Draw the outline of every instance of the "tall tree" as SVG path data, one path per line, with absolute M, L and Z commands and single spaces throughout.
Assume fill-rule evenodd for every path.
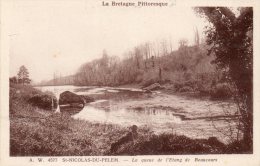
M 23 65 L 22 65 L 19 70 L 18 75 L 17 73 L 18 77 L 18 82 L 23 84 L 24 86 L 25 83 L 28 84 L 32 81 L 29 79 L 29 73 L 27 68 Z
M 200 40 L 199 33 L 197 27 L 194 29 L 195 36 L 194 37 L 194 44 L 197 46 L 201 45 L 200 44 Z
M 179 42 L 179 48 L 183 48 L 187 46 L 188 42 L 188 40 L 184 38 L 182 39 L 180 39 Z
M 209 54 L 214 53 L 216 57 L 214 63 L 220 68 L 225 70 L 236 89 L 235 98 L 237 99 L 238 103 L 239 110 L 242 116 L 241 120 L 243 124 L 243 140 L 246 146 L 252 150 L 253 140 L 253 71 L 253 53 L 252 38 L 253 24 L 253 10 L 251 7 L 239 8 L 240 16 L 236 16 L 229 8 L 223 7 L 200 7 L 194 9 L 201 15 L 206 17 L 211 24 L 208 28 L 206 32 L 207 36 L 206 44 L 212 47 L 208 51 Z

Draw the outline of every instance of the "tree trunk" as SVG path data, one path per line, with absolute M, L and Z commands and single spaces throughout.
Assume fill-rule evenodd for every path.
M 159 68 L 159 78 L 160 82 L 162 79 L 162 75 L 161 68 Z

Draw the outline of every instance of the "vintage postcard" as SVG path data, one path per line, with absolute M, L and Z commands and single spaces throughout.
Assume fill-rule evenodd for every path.
M 256 0 L 130 0 L 1 0 L 1 129 L 1 152 L 0 165 L 7 166 L 116 166 L 163 165 L 167 166 L 192 165 L 260 166 L 260 138 L 259 111 L 260 105 L 259 86 L 260 1 Z

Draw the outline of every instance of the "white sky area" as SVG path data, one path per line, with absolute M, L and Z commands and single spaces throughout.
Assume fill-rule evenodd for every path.
M 115 55 L 122 57 L 123 53 L 132 48 L 147 41 L 153 42 L 171 38 L 174 49 L 178 48 L 178 42 L 181 38 L 185 38 L 189 40 L 189 44 L 193 44 L 194 40 L 194 28 L 197 27 L 202 37 L 203 28 L 206 23 L 204 19 L 197 17 L 192 8 L 183 6 L 161 7 L 144 7 L 140 8 L 128 7 L 104 7 L 100 5 L 102 1 L 88 0 L 74 0 L 76 1 L 61 0 L 49 1 L 37 0 L 33 1 L 28 0 L 24 1 L 10 1 L 9 6 L 11 12 L 9 25 L 10 33 L 10 76 L 16 75 L 21 65 L 25 65 L 28 69 L 30 73 L 30 78 L 35 82 L 52 79 L 54 71 L 62 76 L 74 74 L 82 64 L 102 56 L 103 49 L 105 49 L 109 55 Z

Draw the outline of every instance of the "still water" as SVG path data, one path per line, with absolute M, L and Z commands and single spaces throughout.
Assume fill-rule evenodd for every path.
M 127 126 L 135 124 L 138 125 L 142 125 L 155 126 L 170 123 L 182 123 L 180 117 L 173 115 L 170 110 L 161 109 L 155 108 L 149 108 L 145 106 L 134 109 L 122 107 L 122 104 L 128 100 L 133 100 L 130 99 L 131 93 L 138 93 L 142 95 L 143 91 L 141 89 L 127 88 L 94 87 L 87 87 L 65 86 L 46 86 L 37 88 L 43 91 L 50 91 L 54 93 L 58 99 L 60 94 L 61 93 L 68 90 L 75 93 L 79 95 L 90 95 L 88 96 L 96 95 L 105 96 L 105 93 L 115 93 L 117 96 L 114 96 L 108 99 L 101 99 L 91 103 L 87 104 L 79 113 L 72 116 L 73 118 L 91 121 L 93 122 L 118 124 Z M 118 95 L 116 93 L 118 93 L 121 92 L 120 95 L 125 94 L 123 100 L 118 100 Z
M 208 117 L 220 117 L 228 112 L 233 113 L 236 109 L 232 104 L 207 100 L 187 98 L 176 95 L 170 95 L 159 92 L 153 92 L 151 95 L 146 93 L 140 89 L 130 88 L 101 87 L 87 86 L 80 87 L 76 86 L 42 86 L 44 87 L 36 87 L 43 91 L 52 91 L 58 99 L 60 94 L 61 93 L 68 90 L 79 95 L 87 95 L 94 98 L 95 102 L 86 104 L 85 107 L 78 113 L 71 116 L 76 119 L 86 120 L 95 123 L 115 124 L 123 126 L 129 126 L 134 124 L 138 126 L 145 126 L 155 133 L 160 133 L 167 132 L 181 134 L 196 138 L 205 138 L 215 136 L 225 142 L 229 139 L 225 135 L 219 131 L 229 130 L 229 126 L 235 126 L 235 121 L 230 121 L 228 125 L 226 119 L 217 118 L 209 120 Z

